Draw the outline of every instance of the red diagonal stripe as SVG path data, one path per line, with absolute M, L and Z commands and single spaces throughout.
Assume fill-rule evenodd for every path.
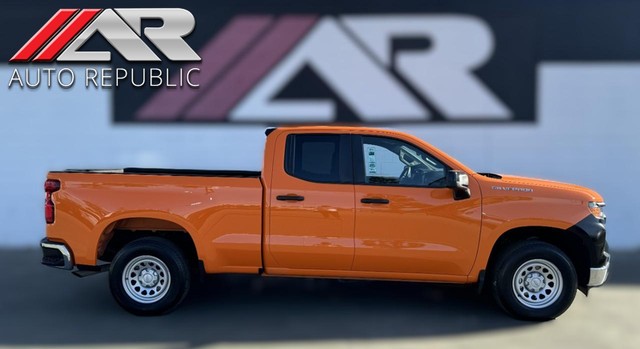
M 310 15 L 289 15 L 279 19 L 274 26 L 256 46 L 245 56 L 212 88 L 207 91 L 185 114 L 185 120 L 223 120 L 229 112 L 309 31 L 316 22 L 317 17 Z
M 43 27 L 31 37 L 31 38 L 8 62 L 26 62 L 70 19 L 79 9 L 61 9 L 55 13 Z
M 262 15 L 242 15 L 236 17 L 198 52 L 203 61 L 183 67 L 185 72 L 192 68 L 199 67 L 202 71 L 196 76 L 201 89 L 184 88 L 174 89 L 162 89 L 155 93 L 136 113 L 136 120 L 174 120 L 179 118 L 181 112 L 197 99 L 200 94 L 215 85 L 215 81 L 224 71 L 237 62 L 237 60 L 242 54 L 260 35 L 273 21 L 272 16 Z M 172 83 L 177 83 L 177 77 L 173 78 Z
M 44 62 L 52 61 L 60 52 L 91 20 L 97 16 L 101 9 L 83 9 L 77 16 L 73 18 L 69 24 L 35 57 L 32 61 Z

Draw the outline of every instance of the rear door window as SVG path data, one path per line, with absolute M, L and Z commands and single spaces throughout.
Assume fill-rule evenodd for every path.
M 297 178 L 313 182 L 330 183 L 353 183 L 352 176 L 352 171 L 350 137 L 349 135 L 330 134 L 292 134 L 287 137 L 285 160 L 285 171 L 290 175 Z

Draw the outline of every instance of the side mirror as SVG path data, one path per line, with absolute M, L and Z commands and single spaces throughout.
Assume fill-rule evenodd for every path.
M 446 187 L 453 189 L 453 194 L 454 200 L 460 200 L 470 198 L 471 195 L 469 187 L 469 178 L 467 174 L 461 171 L 455 170 L 449 170 L 446 176 Z

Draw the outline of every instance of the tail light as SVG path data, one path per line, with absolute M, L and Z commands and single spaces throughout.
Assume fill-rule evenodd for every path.
M 47 224 L 52 224 L 55 219 L 55 208 L 54 204 L 52 200 L 52 193 L 56 192 L 56 191 L 60 190 L 60 181 L 58 180 L 47 179 L 45 182 L 44 187 L 46 195 L 45 198 L 45 219 Z

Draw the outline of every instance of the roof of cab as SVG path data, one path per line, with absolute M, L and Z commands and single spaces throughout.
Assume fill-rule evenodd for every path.
M 323 131 L 330 132 L 351 133 L 349 132 L 358 133 L 369 133 L 392 134 L 396 134 L 400 132 L 387 129 L 369 127 L 355 126 L 286 126 L 284 127 L 279 127 L 269 128 L 264 132 L 267 136 L 271 133 L 276 130 L 284 132 L 288 131 L 311 132 L 321 132 Z

